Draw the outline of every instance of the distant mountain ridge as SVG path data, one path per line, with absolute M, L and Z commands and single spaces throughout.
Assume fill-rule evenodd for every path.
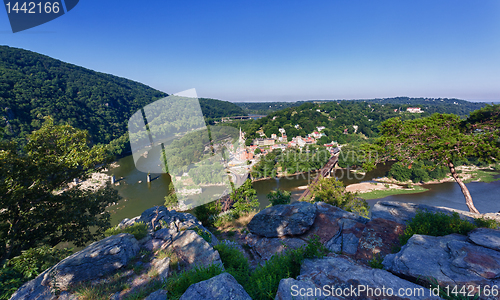
M 113 75 L 97 72 L 30 51 L 6 46 L 0 46 L 0 128 L 6 128 L 5 138 L 22 141 L 26 135 L 40 126 L 44 116 L 52 116 L 57 123 L 66 122 L 75 127 L 88 130 L 94 142 L 107 144 L 118 138 L 122 140 L 121 144 L 125 143 L 128 119 L 139 109 L 158 99 L 168 96 L 167 94 L 140 83 Z M 241 108 L 229 102 L 211 99 L 199 99 L 203 113 L 208 121 L 225 116 L 246 115 Z
M 234 104 L 241 107 L 249 114 L 268 114 L 272 112 L 286 108 L 299 106 L 305 103 L 311 103 L 338 102 L 342 101 L 357 102 L 365 102 L 383 104 L 401 105 L 407 107 L 408 105 L 421 107 L 430 113 L 438 112 L 439 113 L 451 113 L 463 116 L 467 115 L 472 111 L 479 109 L 487 105 L 489 103 L 478 102 L 474 102 L 453 98 L 422 98 L 400 97 L 395 97 L 393 98 L 356 99 L 352 100 L 311 100 L 291 102 L 235 102 Z

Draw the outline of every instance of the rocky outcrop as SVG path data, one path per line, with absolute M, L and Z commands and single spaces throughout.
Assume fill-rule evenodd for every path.
M 211 264 L 216 264 L 222 266 L 222 263 L 218 251 L 214 250 L 212 246 L 195 232 L 191 230 L 186 230 L 176 234 L 172 238 L 172 242 L 166 249 L 175 253 L 179 259 L 181 263 L 186 269 L 190 269 L 196 266 L 207 266 Z
M 346 254 L 362 261 L 366 263 L 374 257 L 374 255 L 383 257 L 387 254 L 391 253 L 395 245 L 399 245 L 399 236 L 404 230 L 404 225 L 392 221 L 381 219 L 370 220 L 353 213 L 345 211 L 337 207 L 321 202 L 313 204 L 316 208 L 316 215 L 313 223 L 306 231 L 301 234 L 284 236 L 271 238 L 256 234 L 251 234 L 247 235 L 246 240 L 252 251 L 259 258 L 263 260 L 267 260 L 275 253 L 280 252 L 286 249 L 294 249 L 304 245 L 314 236 L 318 236 L 321 242 L 332 252 Z M 267 232 L 275 232 L 277 229 L 268 228 Z M 255 221 L 251 220 L 250 224 Z
M 492 249 L 493 250 L 500 251 L 500 231 L 498 230 L 483 228 L 477 228 L 469 233 L 468 236 L 470 241 L 477 245 Z
M 167 291 L 165 290 L 159 290 L 157 291 L 152 293 L 147 297 L 143 300 L 167 300 Z
M 299 238 L 283 238 L 285 237 L 277 238 L 271 238 L 261 237 L 251 233 L 246 236 L 246 242 L 248 246 L 250 246 L 252 253 L 259 261 L 264 260 L 264 261 L 270 259 L 273 255 L 277 253 L 281 253 L 286 250 L 296 249 L 307 244 L 305 241 Z
M 414 217 L 417 211 L 427 211 L 433 213 L 444 213 L 450 215 L 457 211 L 461 218 L 472 222 L 476 218 L 485 217 L 483 218 L 493 219 L 500 222 L 500 214 L 496 213 L 476 214 L 468 212 L 445 207 L 438 207 L 421 204 L 407 203 L 392 201 L 379 201 L 374 206 L 371 213 L 372 219 L 380 218 L 393 221 L 401 224 L 405 224 Z
M 223 273 L 219 275 L 207 280 L 194 284 L 187 289 L 185 293 L 181 296 L 180 300 L 198 300 L 202 299 L 207 300 L 231 300 L 236 299 L 247 300 L 251 300 L 251 298 L 241 285 L 234 279 L 234 277 L 227 273 Z
M 298 202 L 288 205 L 278 205 L 267 208 L 255 215 L 247 227 L 253 233 L 261 236 L 270 237 L 277 237 L 289 235 L 298 235 L 303 233 L 311 227 L 316 217 L 316 205 L 306 202 Z
M 446 286 L 500 286 L 500 231 L 482 228 L 473 230 L 466 236 L 456 234 L 440 237 L 415 235 L 399 250 L 399 236 L 404 232 L 405 224 L 419 209 L 452 214 L 453 210 L 406 203 L 383 202 L 376 204 L 372 219 L 368 219 L 324 203 L 300 203 L 271 207 L 256 215 L 249 225 L 251 232 L 244 240 L 249 247 L 238 245 L 239 249 L 254 259 L 250 265 L 254 266 L 271 258 L 274 254 L 304 246 L 312 237 L 317 236 L 320 242 L 332 252 L 324 258 L 305 260 L 298 277 L 281 280 L 275 299 L 437 299 L 430 294 L 429 283 L 435 279 L 440 284 Z M 146 211 L 139 217 L 122 221 L 118 227 L 125 228 L 139 222 L 148 223 L 148 236 L 138 241 L 131 234 L 121 234 L 106 238 L 63 260 L 23 286 L 13 295 L 11 299 L 55 299 L 54 290 L 60 291 L 59 299 L 76 299 L 70 288 L 81 282 L 105 284 L 117 276 L 129 283 L 130 288 L 116 293 L 110 299 L 123 299 L 147 286 L 154 278 L 167 280 L 173 266 L 184 270 L 215 264 L 223 267 L 219 254 L 213 247 L 219 241 L 191 214 L 169 211 L 163 207 L 155 207 Z M 251 299 L 231 275 L 224 273 L 211 279 L 192 285 L 180 299 Z M 166 291 L 160 290 L 149 295 L 147 300 L 166 299 Z M 383 259 L 384 270 L 370 268 L 374 258 Z M 473 220 L 467 212 L 458 211 L 462 218 Z M 483 292 L 481 299 L 493 299 L 493 293 L 486 297 Z M 496 214 L 486 214 L 485 217 L 496 218 Z M 385 291 L 387 297 L 379 295 Z M 388 296 L 389 288 L 393 295 Z
M 384 268 L 399 276 L 403 276 L 412 280 L 428 281 L 433 277 L 440 285 L 452 287 L 457 286 L 461 288 L 465 286 L 468 292 L 470 287 L 500 286 L 500 252 L 492 249 L 500 247 L 500 243 L 496 242 L 485 237 L 485 231 L 492 231 L 483 229 L 471 232 L 470 237 L 455 234 L 439 237 L 420 235 L 415 235 L 409 239 L 408 243 L 396 254 L 387 255 L 383 262 Z M 497 299 L 497 297 L 488 297 L 482 294 L 480 299 Z M 495 231 L 494 236 L 498 236 L 499 232 Z M 480 245 L 473 243 L 475 239 Z M 490 247 L 483 247 L 484 243 Z M 474 292 L 479 292 L 476 288 Z
M 355 263 L 345 258 L 339 257 L 328 257 L 321 259 L 313 259 L 305 260 L 301 268 L 300 274 L 296 280 L 290 279 L 281 280 L 277 295 L 275 299 L 441 299 L 431 295 L 429 289 L 400 278 L 387 271 L 379 269 L 372 269 Z
M 37 278 L 27 283 L 17 290 L 11 299 L 51 299 L 55 296 L 50 292 L 56 290 L 66 290 L 77 283 L 90 281 L 102 278 L 125 266 L 129 261 L 133 257 L 139 252 L 139 245 L 136 239 L 130 234 L 118 234 L 94 243 L 83 250 L 72 255 L 64 259 L 38 276 Z

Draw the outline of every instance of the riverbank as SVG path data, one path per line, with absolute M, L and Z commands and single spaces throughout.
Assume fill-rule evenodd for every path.
M 365 182 L 361 183 L 353 184 L 346 186 L 346 191 L 351 192 L 356 192 L 359 194 L 358 196 L 366 200 L 369 200 L 383 198 L 392 195 L 403 194 L 420 193 L 428 190 L 419 186 L 414 186 L 410 188 L 405 188 L 404 186 L 390 183 Z
M 495 174 L 496 175 L 500 174 L 500 172 L 496 171 L 491 167 L 482 168 L 475 166 L 457 166 L 456 169 L 458 174 L 461 178 L 464 183 L 475 182 L 484 182 L 489 183 L 495 181 L 500 180 L 500 178 L 495 178 Z M 410 180 L 402 182 L 397 180 L 393 178 L 384 177 L 373 179 L 373 180 L 381 183 L 385 183 L 401 185 L 417 185 L 438 184 L 448 182 L 456 182 L 449 172 L 445 178 L 438 180 L 432 180 L 425 182 L 420 182 L 414 183 Z

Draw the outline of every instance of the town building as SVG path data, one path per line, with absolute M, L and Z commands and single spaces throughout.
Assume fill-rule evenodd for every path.
M 413 113 L 422 113 L 424 112 L 420 109 L 422 108 L 416 107 L 409 107 L 405 110 L 408 112 Z

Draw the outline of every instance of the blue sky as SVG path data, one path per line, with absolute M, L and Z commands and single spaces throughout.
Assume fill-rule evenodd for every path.
M 138 81 L 168 93 L 175 93 L 195 87 L 199 96 L 231 101 L 289 101 L 313 99 L 353 99 L 402 96 L 419 97 L 453 97 L 474 101 L 500 101 L 500 0 L 467 1 L 426 0 L 412 1 L 318 1 L 260 1 L 256 0 L 206 1 L 130 1 L 126 0 L 104 1 L 82 0 L 73 10 L 50 22 L 25 31 L 12 34 L 5 9 L 0 11 L 0 44 L 30 50 L 97 71 L 108 73 Z

